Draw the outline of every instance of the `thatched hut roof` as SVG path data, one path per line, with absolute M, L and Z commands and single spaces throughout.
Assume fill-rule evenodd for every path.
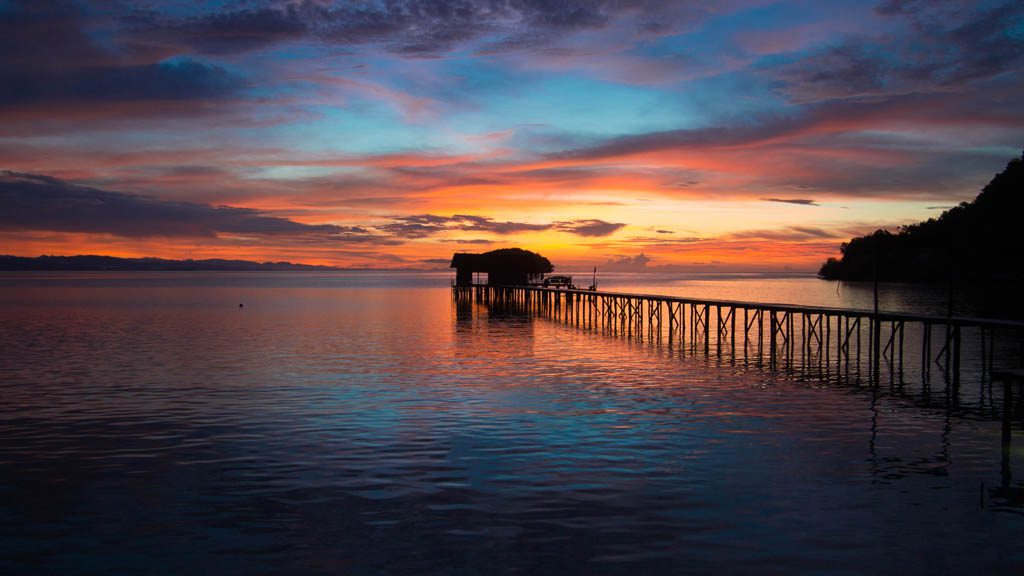
M 518 248 L 497 249 L 483 254 L 454 253 L 450 268 L 467 269 L 474 272 L 510 271 L 515 271 L 527 274 L 541 274 L 553 271 L 553 266 L 548 259 L 536 253 Z

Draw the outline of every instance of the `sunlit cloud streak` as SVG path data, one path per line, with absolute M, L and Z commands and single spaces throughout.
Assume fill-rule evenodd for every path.
M 812 199 L 796 198 L 763 198 L 762 200 L 769 202 L 783 203 L 799 205 L 812 206 L 816 206 L 818 205 L 816 201 Z
M 624 223 L 607 222 L 602 220 L 594 219 L 586 219 L 588 220 L 567 221 L 557 222 L 553 224 L 556 229 L 577 234 L 581 236 L 596 237 L 608 236 L 626 226 Z
M 504 221 L 497 221 L 488 217 L 461 214 L 457 214 L 449 217 L 429 214 L 396 217 L 389 223 L 376 226 L 381 230 L 404 238 L 425 238 L 445 232 L 458 231 L 486 232 L 501 235 L 505 235 L 555 230 L 583 236 L 607 236 L 622 228 L 626 224 L 608 222 L 597 219 L 590 219 L 544 223 L 535 223 Z M 483 243 L 487 240 L 462 240 L 462 242 Z

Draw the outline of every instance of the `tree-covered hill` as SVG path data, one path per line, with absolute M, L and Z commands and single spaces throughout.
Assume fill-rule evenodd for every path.
M 930 282 L 947 280 L 986 281 L 1024 278 L 1024 157 L 1012 160 L 1002 172 L 996 175 L 973 201 L 963 203 L 942 213 L 939 217 L 901 228 L 897 234 L 880 229 L 869 235 L 855 238 L 841 246 L 841 259 L 830 258 L 820 269 L 819 274 L 824 279 L 867 280 L 874 278 L 876 262 L 878 278 L 884 281 Z

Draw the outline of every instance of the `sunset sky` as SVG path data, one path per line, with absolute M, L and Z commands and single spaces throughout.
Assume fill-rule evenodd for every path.
M 0 254 L 67 254 L 280 260 L 359 267 L 426 268 L 446 265 L 452 253 L 516 246 L 539 251 L 562 268 L 813 271 L 853 235 L 937 216 L 943 209 L 970 198 L 1024 146 L 1024 2 L 913 1 L 516 1 L 116 1 L 0 1 Z

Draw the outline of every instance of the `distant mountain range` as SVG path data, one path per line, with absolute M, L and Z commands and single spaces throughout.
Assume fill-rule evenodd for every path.
M 241 260 L 208 259 L 200 260 L 174 260 L 148 257 L 144 258 L 123 258 L 93 255 L 24 257 L 0 255 L 0 270 L 11 271 L 144 271 L 333 271 L 342 269 L 328 266 L 297 264 L 286 262 L 257 262 Z
M 851 280 L 872 280 L 876 275 L 882 281 L 936 282 L 956 280 L 995 285 L 1005 280 L 1024 280 L 1024 181 L 1024 157 L 1011 160 L 1004 170 L 993 178 L 973 201 L 963 203 L 942 213 L 939 217 L 901 228 L 897 234 L 880 229 L 869 235 L 854 238 L 841 246 L 842 259 L 829 258 L 820 269 L 819 276 L 826 279 Z

